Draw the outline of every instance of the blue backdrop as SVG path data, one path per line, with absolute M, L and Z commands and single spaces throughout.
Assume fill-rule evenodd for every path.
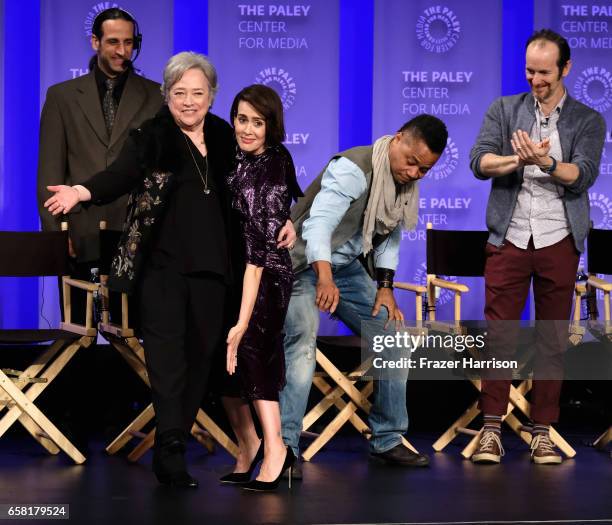
M 213 111 L 226 118 L 230 100 L 240 88 L 255 81 L 270 82 L 285 94 L 289 142 L 304 186 L 316 175 L 333 152 L 355 145 L 369 143 L 383 133 L 390 133 L 422 107 L 439 113 L 449 126 L 451 139 L 439 167 L 421 184 L 422 212 L 448 228 L 483 229 L 488 184 L 474 180 L 466 167 L 469 150 L 488 104 L 497 96 L 525 91 L 523 44 L 535 26 L 551 26 L 566 35 L 574 45 L 574 68 L 568 84 L 571 94 L 600 109 L 610 122 L 612 90 L 609 42 L 612 13 L 596 9 L 597 2 L 585 1 L 576 9 L 559 0 L 322 0 L 248 3 L 231 0 L 181 0 L 98 2 L 91 0 L 23 0 L 16 2 L 0 0 L 0 40 L 4 46 L 0 62 L 0 229 L 38 230 L 35 190 L 39 115 L 47 86 L 85 72 L 91 52 L 87 35 L 95 12 L 117 4 L 135 14 L 143 34 L 143 51 L 135 65 L 147 76 L 159 81 L 163 65 L 171 54 L 185 49 L 209 53 L 220 71 L 220 92 Z M 0 278 L 0 326 L 35 326 L 58 321 L 55 282 L 18 283 Z M 612 223 L 610 133 L 600 179 L 591 194 L 595 223 L 606 228 Z M 424 217 L 416 232 L 404 236 L 399 276 L 407 281 L 422 280 Z M 466 304 L 470 317 L 482 317 L 482 283 L 474 282 L 475 291 Z M 409 316 L 413 314 L 409 300 L 401 301 Z

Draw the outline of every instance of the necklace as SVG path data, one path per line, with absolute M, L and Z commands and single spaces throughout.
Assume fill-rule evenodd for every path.
M 203 176 L 201 171 L 192 151 L 192 149 L 189 143 L 190 141 L 184 133 L 183 134 L 184 138 L 190 153 L 192 159 L 203 185 L 203 194 L 208 195 L 211 191 L 208 187 L 208 163 L 207 156 L 208 155 L 204 156 L 205 166 L 205 175 Z

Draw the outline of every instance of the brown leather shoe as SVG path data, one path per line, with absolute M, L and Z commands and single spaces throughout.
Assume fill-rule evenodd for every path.
M 502 457 L 505 453 L 498 433 L 490 431 L 483 431 L 478 447 L 471 458 L 472 462 L 477 463 L 500 463 Z
M 550 438 L 549 434 L 537 434 L 533 436 L 531 443 L 531 461 L 536 464 L 559 464 L 562 462 L 562 458 Z

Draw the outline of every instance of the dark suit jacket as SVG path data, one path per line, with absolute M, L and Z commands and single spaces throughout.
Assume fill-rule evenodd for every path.
M 151 81 L 133 73 L 129 73 L 121 98 L 111 136 L 107 134 L 94 73 L 54 85 L 49 88 L 41 116 L 37 192 L 38 204 L 43 230 L 58 230 L 62 216 L 53 217 L 42 205 L 52 195 L 45 186 L 61 184 L 73 185 L 82 183 L 96 173 L 104 170 L 116 159 L 131 129 L 136 128 L 144 121 L 154 116 L 163 103 L 158 83 Z M 100 220 L 106 220 L 110 229 L 121 230 L 126 214 L 127 195 L 103 206 L 75 207 L 68 216 L 70 233 L 79 261 L 91 261 L 98 258 L 98 230 Z

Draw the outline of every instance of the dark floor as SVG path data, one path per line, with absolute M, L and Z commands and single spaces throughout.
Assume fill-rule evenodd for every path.
M 612 522 L 612 457 L 586 446 L 611 423 L 612 381 L 565 381 L 561 399 L 561 423 L 557 428 L 579 452 L 576 458 L 556 467 L 530 465 L 528 449 L 510 433 L 503 437 L 507 453 L 501 466 L 475 466 L 460 457 L 460 445 L 450 445 L 444 453 L 433 455 L 430 469 L 409 470 L 386 467 L 368 459 L 367 443 L 348 425 L 304 469 L 304 483 L 296 482 L 290 493 L 286 485 L 276 494 L 248 494 L 239 489 L 219 486 L 216 478 L 232 469 L 232 459 L 223 450 L 211 456 L 195 442 L 190 442 L 189 459 L 193 474 L 201 481 L 199 490 L 183 493 L 160 488 L 149 470 L 150 453 L 134 466 L 122 457 L 107 457 L 103 447 L 150 402 L 150 393 L 114 349 L 102 344 L 79 353 L 35 403 L 80 447 L 89 440 L 86 464 L 75 467 L 65 455 L 51 457 L 17 424 L 0 438 L 0 503 L 70 503 L 71 523 L 140 523 L 217 525 L 226 524 L 321 524 L 502 522 L 507 523 L 544 521 L 550 523 Z M 407 396 L 410 418 L 410 440 L 423 452 L 432 452 L 431 443 L 477 396 L 468 381 L 425 381 L 409 380 Z M 217 398 L 210 394 L 204 404 L 207 413 L 228 431 L 227 422 Z M 12 353 L 5 348 L 3 366 L 18 368 L 33 358 L 20 350 Z M 320 420 L 323 426 L 333 417 L 331 413 Z
M 338 436 L 309 463 L 304 465 L 304 481 L 295 483 L 291 491 L 285 485 L 275 494 L 249 493 L 233 487 L 219 486 L 216 478 L 231 469 L 231 457 L 223 451 L 210 455 L 195 442 L 190 443 L 188 455 L 193 474 L 200 480 L 200 488 L 195 491 L 178 491 L 158 486 L 149 469 L 150 454 L 133 466 L 120 456 L 110 457 L 105 454 L 103 440 L 92 441 L 86 464 L 74 467 L 64 455 L 50 457 L 27 435 L 13 431 L 0 441 L 0 503 L 69 503 L 71 523 L 108 523 L 211 524 L 347 524 L 384 523 L 521 523 L 525 522 L 568 523 L 612 523 L 612 460 L 609 451 L 601 452 L 586 446 L 592 435 L 565 435 L 578 452 L 575 459 L 566 461 L 560 466 L 537 466 L 530 464 L 527 448 L 511 434 L 504 435 L 506 454 L 501 465 L 477 466 L 461 458 L 459 445 L 451 444 L 444 453 L 432 454 L 432 467 L 425 469 L 390 468 L 368 458 L 367 442 L 355 434 Z M 420 450 L 429 452 L 435 436 L 421 434 L 410 438 Z

